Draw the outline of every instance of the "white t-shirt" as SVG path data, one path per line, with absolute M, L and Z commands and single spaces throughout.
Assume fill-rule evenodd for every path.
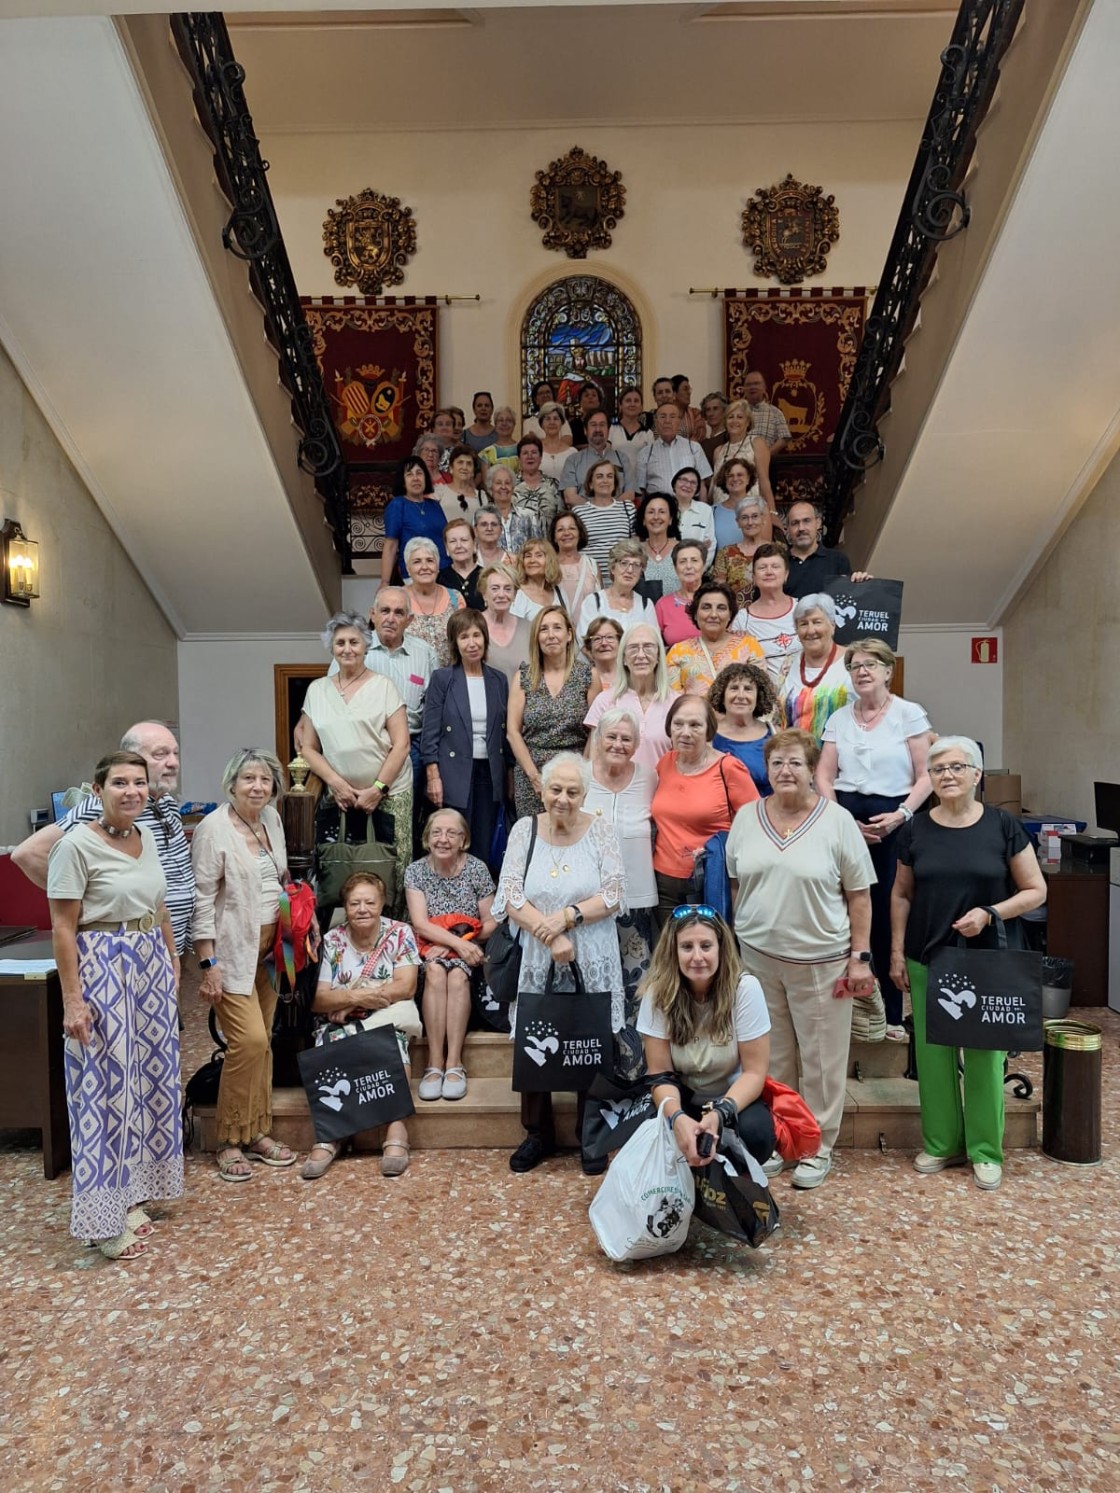
M 707 1032 L 710 1022 L 710 1004 L 706 1004 L 696 1038 L 685 1047 L 671 1046 L 673 1068 L 698 1099 L 721 1097 L 741 1074 L 738 1045 L 766 1035 L 772 1027 L 761 985 L 753 975 L 743 973 L 740 979 L 734 1002 L 731 1040 L 725 1043 L 715 1043 Z M 670 1034 L 665 1014 L 655 1007 L 651 995 L 642 998 L 637 1023 L 638 1034 L 666 1040 Z
M 609 597 L 602 591 L 597 591 L 586 597 L 582 605 L 577 625 L 577 636 L 583 638 L 592 622 L 600 616 L 616 619 L 625 630 L 640 623 L 658 630 L 657 618 L 654 604 L 636 593 L 632 597 L 632 605 L 630 611 L 622 611 L 611 606 Z
M 47 896 L 59 900 L 81 900 L 79 924 L 142 918 L 147 913 L 158 911 L 166 900 L 166 882 L 153 836 L 147 828 L 134 824 L 134 832 L 140 837 L 141 855 L 134 859 L 112 845 L 87 823 L 77 825 L 53 846 L 49 855 Z
M 763 651 L 767 669 L 776 681 L 784 681 L 791 667 L 803 649 L 792 618 L 795 602 L 791 597 L 789 608 L 781 617 L 772 619 L 756 617 L 748 611 L 738 612 L 731 630 L 742 631 L 756 639 Z
M 931 731 L 931 723 L 923 708 L 915 703 L 893 696 L 882 716 L 869 731 L 862 730 L 854 717 L 854 703 L 849 703 L 830 716 L 823 733 L 823 741 L 835 743 L 837 749 L 838 768 L 834 786 L 836 790 L 894 797 L 905 797 L 914 786 L 914 771 L 908 740 Z
M 715 521 L 712 507 L 694 497 L 688 509 L 680 511 L 678 520 L 681 541 L 689 540 L 706 545 L 706 559 L 712 559 L 715 543 Z
M 485 759 L 488 755 L 486 740 L 487 730 L 487 708 L 485 678 L 467 675 L 466 679 L 471 717 L 472 733 L 472 755 L 474 759 Z

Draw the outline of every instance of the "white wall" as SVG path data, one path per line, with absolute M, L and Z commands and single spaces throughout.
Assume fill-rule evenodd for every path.
M 1019 771 L 1016 761 L 1004 761 L 1003 724 L 1003 703 L 1004 639 L 997 628 L 983 634 L 998 637 L 998 662 L 994 664 L 971 664 L 971 639 L 979 630 L 936 625 L 907 627 L 901 626 L 897 652 L 905 659 L 904 696 L 924 706 L 938 735 L 962 734 L 982 743 L 988 768 L 1004 767 L 1011 771 Z
M 269 637 L 225 638 L 181 641 L 178 645 L 179 703 L 181 730 L 183 798 L 208 801 L 221 798 L 220 782 L 223 769 L 236 750 L 247 745 L 275 750 L 274 664 L 323 663 L 327 656 L 319 637 L 314 634 L 286 634 Z
M 439 312 L 440 399 L 468 405 L 474 388 L 490 387 L 499 401 L 516 404 L 519 324 L 530 298 L 555 278 L 582 272 L 604 275 L 633 296 L 643 320 L 646 388 L 657 373 L 688 372 L 696 397 L 723 384 L 722 304 L 709 298 L 689 297 L 689 287 L 754 287 L 753 259 L 742 246 L 738 217 L 754 189 L 790 173 L 836 196 L 842 233 L 817 284 L 874 284 L 882 267 L 921 128 L 915 121 L 872 124 L 703 125 L 662 128 L 629 126 L 347 134 L 265 134 L 262 145 L 288 251 L 301 293 L 314 296 L 351 294 L 337 286 L 322 244 L 322 223 L 335 201 L 370 185 L 409 204 L 418 223 L 418 249 L 396 294 L 481 294 L 481 304 L 456 304 Z M 528 196 L 536 172 L 577 143 L 623 173 L 627 206 L 610 248 L 579 262 L 542 248 L 540 231 L 529 217 Z

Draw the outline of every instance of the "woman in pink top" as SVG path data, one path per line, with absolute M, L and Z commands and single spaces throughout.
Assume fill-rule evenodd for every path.
M 689 614 L 689 607 L 703 579 L 705 560 L 703 545 L 691 540 L 684 540 L 675 545 L 672 555 L 673 565 L 680 583 L 680 589 L 672 594 L 661 597 L 655 605 L 656 616 L 666 648 L 698 635 L 698 629 Z

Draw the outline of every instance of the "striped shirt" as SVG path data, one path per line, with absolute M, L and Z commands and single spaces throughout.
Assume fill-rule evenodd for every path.
M 183 827 L 179 806 L 171 795 L 165 793 L 150 799 L 136 821 L 152 833 L 167 885 L 167 901 L 177 953 L 183 954 L 186 948 L 195 898 L 195 884 L 189 846 Z M 103 804 L 97 796 L 88 794 L 59 822 L 64 833 L 78 824 L 97 821 L 103 813 Z
M 585 552 L 596 564 L 604 585 L 610 584 L 608 558 L 609 552 L 615 543 L 632 536 L 635 510 L 631 503 L 614 499 L 607 506 L 588 502 L 576 506 L 570 511 L 578 515 L 588 535 L 588 544 Z

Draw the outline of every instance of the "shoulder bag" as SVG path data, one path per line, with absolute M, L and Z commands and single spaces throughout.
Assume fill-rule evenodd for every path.
M 499 923 L 487 940 L 484 961 L 484 978 L 494 1001 L 506 1006 L 517 1000 L 522 954 L 519 929 L 512 923 L 507 911 L 507 917 Z M 533 815 L 528 851 L 523 876 L 523 885 L 527 877 L 534 852 L 537 835 L 537 816 Z

